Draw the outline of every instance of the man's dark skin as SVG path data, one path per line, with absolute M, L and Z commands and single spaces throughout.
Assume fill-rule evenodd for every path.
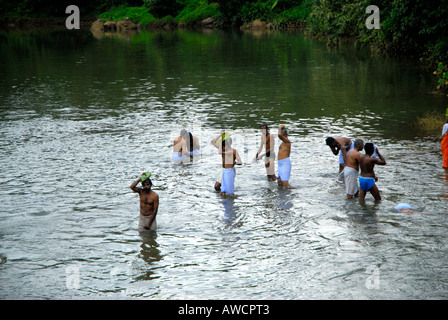
M 374 172 L 374 165 L 386 165 L 386 161 L 383 156 L 379 152 L 377 147 L 374 151 L 374 147 L 370 144 L 366 150 L 366 155 L 361 155 L 360 160 L 361 177 L 368 177 L 373 178 L 376 182 L 378 179 Z M 376 200 L 382 200 L 378 188 L 375 183 L 372 188 L 368 191 L 373 195 Z M 362 201 L 365 199 L 366 193 L 364 190 L 360 189 L 360 200 Z M 379 159 L 370 156 L 376 151 L 379 157 Z
M 327 140 L 327 146 L 328 144 L 330 148 L 334 155 L 338 155 L 340 151 L 341 152 L 343 156 L 344 162 L 346 162 L 346 154 L 351 145 L 352 141 L 348 138 L 344 137 L 336 137 L 332 143 L 330 145 Z M 339 164 L 339 173 L 341 173 L 344 168 L 344 164 Z
M 140 181 L 140 177 L 130 186 L 131 190 L 139 194 L 140 198 L 140 214 L 144 216 L 151 216 L 148 222 L 144 226 L 144 228 L 149 230 L 152 224 L 156 217 L 158 211 L 159 201 L 159 197 L 156 192 L 151 190 L 152 184 L 149 178 L 142 182 L 142 188 L 138 187 L 137 186 Z M 143 176 L 146 174 L 144 173 L 141 175 Z

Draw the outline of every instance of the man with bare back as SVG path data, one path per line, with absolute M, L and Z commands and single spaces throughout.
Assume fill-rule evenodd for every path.
M 346 156 L 346 160 L 345 165 L 343 170 L 344 174 L 345 190 L 346 188 L 347 199 L 353 198 L 353 197 L 358 195 L 359 190 L 358 183 L 358 176 L 360 159 L 361 155 L 360 152 L 364 146 L 364 141 L 361 139 L 356 139 L 354 143 L 354 148 L 349 151 Z
M 377 201 L 382 200 L 378 188 L 375 182 L 379 179 L 375 176 L 374 169 L 374 165 L 386 165 L 386 161 L 383 156 L 379 153 L 378 148 L 373 145 L 373 143 L 366 143 L 364 147 L 365 154 L 360 156 L 360 165 L 361 173 L 359 177 L 360 189 L 360 193 L 359 200 L 364 201 L 365 197 L 368 190 Z M 372 157 L 372 155 L 375 151 L 379 158 Z
M 237 151 L 231 147 L 232 142 L 232 138 L 226 134 L 225 130 L 211 141 L 212 145 L 213 145 L 219 149 L 219 153 L 222 157 L 222 169 L 223 167 L 221 184 L 220 188 L 221 196 L 225 197 L 227 195 L 234 195 L 234 186 L 235 172 L 234 165 L 242 165 L 242 161 Z M 221 139 L 221 144 L 217 141 Z

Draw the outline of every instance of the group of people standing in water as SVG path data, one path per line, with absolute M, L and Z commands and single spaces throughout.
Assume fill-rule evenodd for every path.
M 379 151 L 378 147 L 370 142 L 366 143 L 361 139 L 352 140 L 345 137 L 329 137 L 325 139 L 333 154 L 339 156 L 339 176 L 344 176 L 345 189 L 347 198 L 359 197 L 362 202 L 369 191 L 376 201 L 382 199 L 376 183 L 378 179 L 374 171 L 375 165 L 386 165 L 386 161 Z M 253 162 L 263 160 L 268 181 L 276 181 L 280 187 L 293 188 L 289 183 L 291 171 L 291 162 L 290 158 L 291 144 L 286 127 L 282 124 L 278 128 L 277 135 L 281 142 L 278 153 L 275 152 L 275 136 L 271 133 L 267 124 L 260 124 L 261 137 L 260 144 Z M 227 131 L 223 131 L 210 142 L 217 150 L 222 159 L 222 168 L 213 188 L 224 197 L 234 195 L 235 166 L 243 163 L 237 150 L 232 147 L 232 139 Z M 151 174 L 147 172 L 141 175 L 130 187 L 134 192 L 140 193 L 140 209 L 139 230 L 157 230 L 156 215 L 158 210 L 159 200 L 157 193 L 151 190 L 152 182 L 150 178 Z M 175 163 L 179 163 L 192 160 L 200 155 L 200 145 L 198 137 L 182 128 L 179 136 L 174 139 L 173 146 L 172 159 Z M 448 120 L 442 130 L 442 140 L 441 144 L 443 156 L 443 167 L 448 169 Z M 394 209 L 410 213 L 415 212 L 409 204 L 400 204 Z M 278 175 L 275 174 L 275 161 L 277 157 Z M 140 182 L 143 187 L 136 187 Z
M 289 183 L 291 168 L 291 163 L 290 159 L 291 143 L 288 137 L 288 132 L 285 125 L 280 125 L 278 129 L 278 137 L 281 141 L 278 154 L 278 176 L 275 175 L 275 139 L 273 134 L 271 134 L 267 124 L 261 124 L 260 130 L 262 134 L 259 148 L 253 161 L 255 162 L 264 158 L 264 161 L 268 179 L 273 181 L 277 180 L 278 186 L 289 188 L 293 188 Z M 234 195 L 235 165 L 242 165 L 242 160 L 237 150 L 232 147 L 232 139 L 229 133 L 224 131 L 211 140 L 211 144 L 218 149 L 218 153 L 222 159 L 222 168 L 214 187 L 223 197 Z M 150 178 L 151 174 L 147 171 L 131 184 L 130 189 L 140 195 L 140 206 L 139 231 L 150 230 L 157 230 L 156 216 L 158 211 L 159 201 L 159 197 L 157 193 L 152 190 L 152 182 Z M 200 155 L 200 145 L 198 137 L 184 129 L 182 129 L 179 136 L 174 139 L 173 145 L 172 160 L 176 163 L 188 162 L 196 157 Z M 136 186 L 141 182 L 141 187 Z M 264 147 L 265 152 L 261 153 Z
M 268 180 L 274 181 L 277 180 L 278 185 L 287 188 L 293 188 L 289 183 L 291 170 L 291 163 L 290 159 L 291 143 L 288 137 L 288 132 L 285 125 L 280 125 L 278 129 L 278 137 L 281 141 L 278 154 L 278 175 L 275 175 L 275 161 L 276 157 L 275 146 L 275 137 L 271 133 L 267 124 L 260 125 L 261 139 L 259 148 L 253 161 L 264 160 Z M 234 195 L 235 166 L 244 164 L 237 150 L 232 147 L 232 138 L 228 132 L 224 131 L 211 140 L 211 143 L 217 150 L 222 159 L 222 169 L 214 186 L 215 190 L 220 192 L 222 196 Z M 193 160 L 199 153 L 199 145 L 198 138 L 182 128 L 179 137 L 174 139 L 173 146 L 172 160 L 178 163 Z M 264 153 L 261 152 L 265 149 Z
M 359 196 L 359 200 L 364 200 L 367 192 L 371 193 L 375 200 L 382 200 L 376 182 L 378 179 L 375 174 L 374 169 L 374 165 L 386 165 L 386 161 L 379 151 L 377 146 L 370 142 L 366 143 L 361 139 L 352 140 L 345 137 L 328 137 L 325 142 L 330 148 L 335 156 L 339 154 L 339 173 L 344 176 L 344 180 L 346 193 L 348 199 Z M 365 154 L 360 153 L 364 148 Z

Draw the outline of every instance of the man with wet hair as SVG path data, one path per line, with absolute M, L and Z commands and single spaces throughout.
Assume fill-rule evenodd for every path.
M 270 134 L 268 124 L 261 124 L 260 127 L 261 135 L 261 139 L 259 148 L 254 159 L 255 162 L 264 157 L 264 161 L 268 180 L 274 181 L 276 180 L 275 171 L 275 155 L 275 139 L 273 138 L 273 134 Z M 264 146 L 265 148 L 265 153 L 261 154 Z
M 359 191 L 358 182 L 358 175 L 360 159 L 361 154 L 360 153 L 364 146 L 364 141 L 361 139 L 356 139 L 354 142 L 354 148 L 349 151 L 346 156 L 346 162 L 343 170 L 344 174 L 344 180 L 347 198 L 348 199 L 352 198 L 358 195 Z
M 381 200 L 379 190 L 375 182 L 379 179 L 375 176 L 374 169 L 374 165 L 386 165 L 386 161 L 382 155 L 379 152 L 377 147 L 375 148 L 373 143 L 366 143 L 364 147 L 365 154 L 360 156 L 360 165 L 361 173 L 359 177 L 360 191 L 359 200 L 364 201 L 367 191 L 369 191 L 377 201 Z M 372 155 L 375 151 L 379 158 L 372 157 Z
M 140 178 L 133 182 L 131 186 L 130 185 L 131 190 L 139 194 L 140 198 L 140 211 L 138 231 L 152 230 L 155 231 L 157 228 L 156 216 L 158 211 L 159 201 L 159 197 L 157 193 L 151 190 L 152 186 L 152 182 L 150 178 L 149 178 L 151 174 L 148 172 L 142 174 Z M 141 182 L 142 188 L 136 186 Z
M 182 129 L 180 135 L 181 133 L 181 136 L 185 141 L 186 152 L 189 154 L 191 160 L 198 157 L 199 155 L 200 144 L 197 136 L 193 136 L 192 133 L 184 129 Z
M 346 162 L 346 156 L 347 152 L 354 148 L 354 143 L 351 139 L 344 137 L 338 137 L 334 138 L 329 136 L 326 140 L 326 144 L 329 146 L 335 156 L 339 154 L 339 172 L 340 174 L 343 170 Z

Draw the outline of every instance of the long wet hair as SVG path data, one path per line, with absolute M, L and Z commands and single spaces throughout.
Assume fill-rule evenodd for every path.
M 180 133 L 181 136 L 188 142 L 190 142 L 187 145 L 187 150 L 189 151 L 193 151 L 194 149 L 193 137 L 191 133 L 184 129 L 182 129 Z

